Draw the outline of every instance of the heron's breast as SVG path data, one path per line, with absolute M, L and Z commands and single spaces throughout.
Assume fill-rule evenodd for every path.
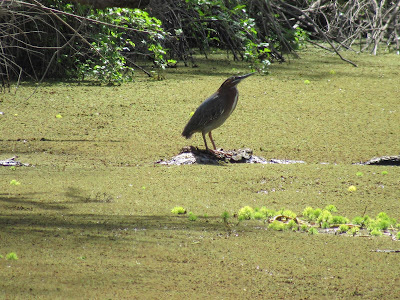
M 238 95 L 239 95 L 237 91 L 234 96 L 234 99 L 231 106 L 229 111 L 229 115 L 233 112 L 236 107 L 238 100 Z

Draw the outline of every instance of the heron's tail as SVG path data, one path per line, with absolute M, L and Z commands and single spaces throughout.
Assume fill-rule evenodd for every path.
M 185 127 L 184 131 L 182 132 L 182 136 L 183 136 L 187 139 L 191 138 L 191 137 L 193 133 L 191 132 Z

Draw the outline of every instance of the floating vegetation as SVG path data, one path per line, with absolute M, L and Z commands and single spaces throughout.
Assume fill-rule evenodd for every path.
M 301 217 L 298 217 L 296 213 L 290 210 L 283 208 L 277 211 L 276 210 L 268 209 L 264 206 L 260 208 L 258 207 L 245 206 L 239 209 L 239 211 L 231 216 L 228 211 L 224 211 L 221 215 L 221 219 L 225 225 L 233 225 L 227 220 L 236 217 L 238 221 L 237 225 L 241 222 L 250 220 L 267 223 L 267 228 L 272 230 L 281 231 L 295 231 L 307 233 L 310 235 L 315 235 L 320 233 L 343 234 L 350 236 L 370 237 L 373 236 L 391 236 L 393 240 L 400 240 L 400 223 L 397 223 L 396 219 L 390 217 L 384 212 L 378 213 L 376 217 L 372 218 L 367 215 L 354 217 L 352 220 L 344 216 L 333 214 L 338 211 L 335 205 L 327 205 L 324 209 L 318 208 L 306 207 L 303 211 Z M 170 211 L 175 214 L 186 214 L 186 210 L 182 207 L 175 207 Z M 196 221 L 198 217 L 192 212 L 188 212 L 188 219 L 191 221 Z
M 171 211 L 171 213 L 176 214 L 186 214 L 186 209 L 182 207 L 178 206 L 176 207 L 174 207 Z
M 380 236 L 385 235 L 390 236 L 394 239 L 400 240 L 400 223 L 397 223 L 396 219 L 389 217 L 386 212 L 381 212 L 374 218 L 367 216 L 357 216 L 350 221 L 347 217 L 333 214 L 337 212 L 337 208 L 333 205 L 327 205 L 324 209 L 318 208 L 307 207 L 303 210 L 301 218 L 290 210 L 282 209 L 278 211 L 272 210 L 265 207 L 257 208 L 253 208 L 249 206 L 245 206 L 239 210 L 236 216 L 239 221 L 248 220 L 262 220 L 269 225 L 266 228 L 278 231 L 282 231 L 289 230 L 293 231 L 306 232 L 311 235 L 322 233 L 345 234 L 351 236 Z
M 7 260 L 18 260 L 18 257 L 16 253 L 15 252 L 11 252 L 7 254 L 6 257 Z
M 17 186 L 22 184 L 18 181 L 14 179 L 10 181 L 10 185 L 14 185 Z
M 192 212 L 189 212 L 188 215 L 188 219 L 191 221 L 196 221 L 198 217 Z

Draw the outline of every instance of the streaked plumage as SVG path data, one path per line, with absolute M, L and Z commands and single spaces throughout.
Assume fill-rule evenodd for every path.
M 211 131 L 222 125 L 231 114 L 236 107 L 238 99 L 238 94 L 237 85 L 244 79 L 255 73 L 250 73 L 242 76 L 233 76 L 227 79 L 216 92 L 204 101 L 197 109 L 185 127 L 183 131 L 182 135 L 188 139 L 196 132 L 201 132 L 207 150 L 208 148 L 205 136 L 208 133 L 215 150 L 216 148 L 215 144 L 212 138 Z

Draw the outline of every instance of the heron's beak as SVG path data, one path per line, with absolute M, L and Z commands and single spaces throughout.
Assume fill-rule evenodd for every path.
M 254 73 L 249 73 L 238 77 L 239 80 L 242 80 L 250 76 L 255 74 L 257 72 L 252 72 Z
M 256 73 L 254 72 L 252 73 L 247 74 L 240 76 L 236 76 L 234 77 L 233 84 L 237 85 L 238 84 L 244 79 Z

